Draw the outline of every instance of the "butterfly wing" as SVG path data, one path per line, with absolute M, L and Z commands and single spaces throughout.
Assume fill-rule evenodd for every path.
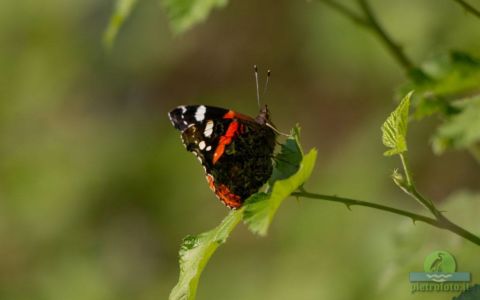
M 223 117 L 229 111 L 223 108 L 201 105 L 190 105 L 186 106 L 182 105 L 175 108 L 168 114 L 170 119 L 172 123 L 176 129 L 182 131 L 182 132 L 190 126 L 195 125 L 200 125 L 204 123 L 208 119 L 218 119 Z
M 226 109 L 201 105 L 199 106 L 180 106 L 168 113 L 174 126 L 182 132 L 182 139 L 186 149 L 194 154 L 202 164 L 206 173 L 206 177 L 210 187 L 221 201 L 231 208 L 239 207 L 246 198 L 258 190 L 270 177 L 272 170 L 272 163 L 271 159 L 275 145 L 275 134 L 272 129 L 257 122 L 252 118 Z
M 208 171 L 217 161 L 220 156 L 218 151 L 215 159 L 213 157 L 221 138 L 227 132 L 232 119 L 228 117 L 230 110 L 217 107 L 201 105 L 193 105 L 189 106 L 179 106 L 172 110 L 169 114 L 170 119 L 175 128 L 182 132 L 181 136 L 183 143 L 187 150 L 193 153 Z

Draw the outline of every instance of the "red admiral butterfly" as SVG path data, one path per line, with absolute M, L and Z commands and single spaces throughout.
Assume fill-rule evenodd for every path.
M 202 105 L 192 105 L 190 106 L 179 106 L 169 112 L 169 117 L 174 127 L 182 132 L 181 137 L 186 149 L 194 154 L 203 166 L 206 173 L 206 178 L 210 188 L 225 205 L 231 208 L 239 208 L 245 200 L 267 182 L 271 175 L 273 168 L 272 161 L 276 138 L 276 131 L 270 120 L 268 108 L 265 104 L 256 119 L 227 109 Z M 258 96 L 258 79 L 257 81 L 257 98 Z
M 175 128 L 182 132 L 181 136 L 186 149 L 196 156 L 204 167 L 206 173 L 206 177 L 210 187 L 224 204 L 231 208 L 237 208 L 241 206 L 244 200 L 257 191 L 270 177 L 273 169 L 272 160 L 275 144 L 276 132 L 270 127 L 269 111 L 265 105 L 255 119 L 226 109 L 202 105 L 194 105 L 192 106 L 180 106 L 170 111 L 169 116 Z

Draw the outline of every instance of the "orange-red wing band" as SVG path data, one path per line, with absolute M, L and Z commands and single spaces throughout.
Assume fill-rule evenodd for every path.
M 241 197 L 232 193 L 227 186 L 223 185 L 221 185 L 217 187 L 216 193 L 220 200 L 227 206 L 233 208 L 237 208 L 241 206 L 242 204 Z
M 212 175 L 208 174 L 206 176 L 207 182 L 208 180 L 209 187 L 211 190 L 215 192 L 215 190 L 214 179 Z
M 206 177 L 207 180 L 210 188 L 225 205 L 232 208 L 236 208 L 240 207 L 242 203 L 241 201 L 241 197 L 231 192 L 228 187 L 222 184 L 216 188 L 213 176 L 211 174 L 207 174 Z
M 230 110 L 222 117 L 225 119 L 234 119 L 234 118 L 247 120 L 254 121 L 254 119 L 250 117 L 249 116 L 234 112 L 235 111 Z
M 225 150 L 225 146 L 226 146 L 231 143 L 232 139 L 236 133 L 238 129 L 238 122 L 235 120 L 230 123 L 230 124 L 225 135 L 221 136 L 218 144 L 215 150 L 213 157 L 213 164 L 215 164 L 220 158 L 223 154 Z
M 234 111 L 230 110 L 222 117 L 225 119 L 233 119 L 235 116 L 236 115 Z

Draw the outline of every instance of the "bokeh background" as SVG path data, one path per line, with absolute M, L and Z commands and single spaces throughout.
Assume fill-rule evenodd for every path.
M 319 157 L 315 172 L 306 187 L 315 192 L 341 195 L 421 211 L 420 207 L 395 187 L 389 175 L 400 163 L 394 158 L 383 158 L 379 127 L 395 104 L 395 89 L 406 80 L 404 73 L 374 36 L 320 3 L 288 0 L 232 0 L 226 8 L 214 11 L 208 20 L 182 35 L 172 34 L 164 11 L 157 0 L 141 0 L 122 29 L 110 53 L 100 43 L 115 2 L 111 1 L 45 1 L 0 1 L 0 299 L 166 299 L 178 276 L 177 252 L 182 237 L 214 228 L 228 211 L 209 190 L 198 162 L 182 145 L 166 114 L 176 105 L 198 103 L 228 107 L 253 116 L 257 111 L 252 65 L 258 64 L 262 73 L 272 68 L 271 84 L 263 101 L 269 104 L 276 126 L 286 132 L 297 122 L 301 124 L 304 148 L 318 147 Z M 422 271 L 425 256 L 435 250 L 447 250 L 456 256 L 459 270 L 472 272 L 474 283 L 480 275 L 479 248 L 456 236 L 401 217 L 357 207 L 350 211 L 342 205 L 309 199 L 284 201 L 267 237 L 259 238 L 240 226 L 212 258 L 201 279 L 197 299 L 450 299 L 454 294 L 427 293 L 411 295 L 407 272 Z M 375 1 L 371 3 L 385 27 L 415 61 L 420 62 L 455 48 L 480 54 L 479 21 L 450 0 Z M 448 152 L 441 156 L 433 156 L 429 141 L 437 120 L 428 119 L 411 124 L 409 136 L 410 160 L 420 190 L 446 210 L 449 217 L 474 232 L 480 233 L 479 166 L 467 152 Z

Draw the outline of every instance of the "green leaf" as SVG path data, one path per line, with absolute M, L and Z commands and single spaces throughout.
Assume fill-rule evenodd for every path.
M 462 292 L 459 296 L 452 298 L 452 300 L 476 300 L 480 299 L 480 285 L 478 284 L 476 284 L 474 285 L 468 289 Z
M 194 299 L 196 294 L 197 287 L 200 276 L 205 266 L 210 258 L 219 246 L 225 242 L 231 232 L 242 218 L 242 209 L 231 211 L 223 221 L 217 227 L 210 231 L 194 236 L 187 236 L 183 241 L 179 252 L 180 274 L 178 282 L 171 292 L 169 300 L 179 300 Z
M 107 28 L 104 33 L 103 40 L 105 46 L 109 49 L 113 46 L 116 37 L 122 25 L 131 13 L 138 1 L 136 0 L 117 0 L 115 8 L 113 14 L 112 14 Z
M 407 146 L 406 139 L 408 123 L 410 100 L 413 91 L 407 94 L 403 99 L 398 106 L 390 115 L 384 123 L 381 128 L 382 132 L 382 141 L 385 146 L 392 149 L 385 151 L 384 153 L 385 156 L 390 156 L 402 153 L 407 151 Z
M 448 120 L 438 127 L 433 139 L 433 148 L 435 153 L 440 154 L 449 149 L 465 149 L 478 146 L 480 142 L 480 96 L 478 96 L 473 98 L 465 99 L 459 102 L 455 103 L 455 107 L 461 112 L 450 117 Z
M 300 130 L 298 126 L 292 129 L 291 137 L 286 140 L 285 143 L 281 145 L 281 151 L 277 154 L 275 158 L 276 164 L 271 177 L 269 181 L 270 186 L 273 186 L 273 183 L 278 180 L 287 178 L 297 172 L 303 157 L 303 152 L 300 145 L 299 138 Z
M 414 74 L 410 76 L 410 81 L 402 86 L 399 90 L 400 97 L 410 90 L 415 90 L 415 95 L 412 99 L 415 118 L 420 119 L 434 114 L 438 114 L 442 116 L 448 116 L 457 112 L 451 103 L 469 95 L 477 93 L 480 88 L 480 59 L 467 53 L 458 51 L 453 51 L 449 53 L 437 56 L 430 60 L 422 64 L 422 70 L 428 74 L 428 78 L 423 78 Z
M 255 233 L 261 235 L 266 235 L 268 228 L 272 221 L 278 208 L 284 199 L 288 197 L 293 192 L 299 189 L 311 175 L 315 164 L 317 153 L 316 149 L 312 149 L 307 155 L 303 155 L 299 141 L 299 130 L 298 127 L 292 130 L 292 135 L 282 147 L 281 152 L 276 156 L 277 163 L 271 179 L 267 193 L 258 193 L 248 198 L 244 207 L 244 220 L 250 230 Z
M 299 130 L 298 126 L 292 130 L 292 135 L 281 147 L 281 152 L 274 157 L 277 162 L 271 176 L 267 192 L 258 192 L 249 198 L 241 209 L 233 211 L 225 218 L 219 226 L 210 231 L 194 236 L 188 236 L 184 239 L 179 252 L 180 260 L 180 274 L 179 281 L 170 294 L 170 300 L 187 299 L 191 300 L 195 298 L 199 278 L 207 262 L 219 246 L 224 243 L 231 232 L 243 217 L 250 230 L 261 235 L 265 234 L 273 218 L 275 213 L 282 201 L 301 186 L 311 175 L 316 160 L 316 150 L 312 149 L 307 155 L 303 155 L 299 141 Z
M 163 0 L 163 4 L 167 12 L 172 27 L 175 33 L 181 33 L 186 31 L 197 23 L 205 20 L 213 8 L 220 8 L 226 6 L 229 0 Z

